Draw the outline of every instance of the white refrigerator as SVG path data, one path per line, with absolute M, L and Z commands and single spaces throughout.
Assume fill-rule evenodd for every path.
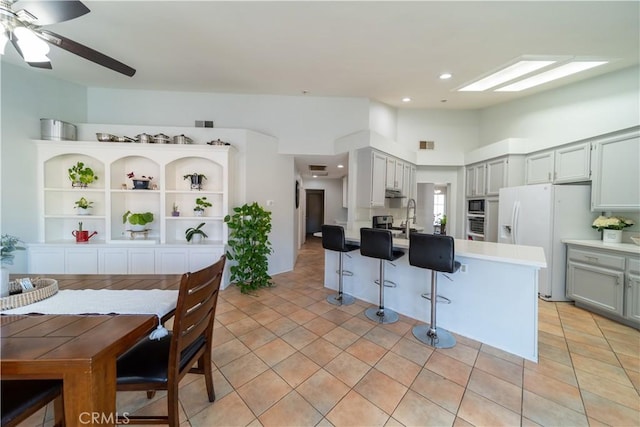
M 597 239 L 598 235 L 591 227 L 594 216 L 590 209 L 590 185 L 563 185 L 542 184 L 505 188 L 499 190 L 498 243 L 514 244 L 543 247 L 548 267 L 539 271 L 539 298 L 550 301 L 567 301 L 565 281 L 566 259 L 566 249 L 561 239 Z

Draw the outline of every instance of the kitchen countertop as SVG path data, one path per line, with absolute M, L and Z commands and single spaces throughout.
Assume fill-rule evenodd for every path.
M 635 244 L 627 243 L 604 243 L 600 240 L 583 240 L 563 239 L 562 242 L 566 244 L 576 245 L 580 246 L 613 251 L 629 254 L 640 255 L 640 246 Z
M 546 269 L 547 265 L 543 249 L 539 247 L 488 242 L 455 239 L 455 250 L 456 256 L 472 258 L 506 263 L 533 266 Z M 409 246 L 409 240 L 405 238 L 394 236 L 393 241 L 394 248 L 408 250 Z M 360 235 L 359 230 L 345 230 L 345 237 L 347 241 L 360 243 Z

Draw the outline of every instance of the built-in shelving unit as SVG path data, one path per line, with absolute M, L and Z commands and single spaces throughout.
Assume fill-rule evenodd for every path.
M 158 144 L 118 143 L 91 141 L 52 141 L 34 140 L 38 155 L 39 212 L 38 242 L 29 245 L 29 273 L 180 273 L 207 265 L 224 253 L 228 232 L 224 217 L 230 210 L 231 167 L 235 150 L 232 145 L 206 145 L 204 140 L 197 144 Z M 73 187 L 68 177 L 68 169 L 79 161 L 92 168 L 98 179 L 86 187 Z M 150 223 L 146 234 L 132 234 L 128 223 L 123 223 L 123 213 L 152 212 L 155 220 Z M 185 238 L 185 229 L 205 223 L 203 229 L 209 236 L 200 244 L 189 244 Z M 133 189 L 133 182 L 127 175 L 132 172 L 138 177 L 153 177 L 149 189 Z M 77 244 L 72 232 L 78 229 L 81 221 L 83 229 L 95 234 L 87 244 Z M 92 202 L 91 215 L 78 215 L 74 202 L 82 197 Z M 190 180 L 183 177 L 194 172 L 206 176 L 201 189 L 191 189 Z M 211 204 L 200 217 L 193 214 L 197 197 L 205 197 Z M 174 204 L 179 207 L 180 216 L 171 216 Z M 210 140 L 219 138 L 215 131 L 210 130 Z M 190 128 L 179 133 L 188 135 Z M 125 134 L 135 134 L 133 130 Z

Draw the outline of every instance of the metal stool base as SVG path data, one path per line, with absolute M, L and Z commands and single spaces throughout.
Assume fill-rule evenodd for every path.
M 338 294 L 329 295 L 326 299 L 330 304 L 337 305 L 350 305 L 354 303 L 355 301 L 354 297 L 350 295 L 346 294 L 343 293 L 342 295 Z
M 456 341 L 452 334 L 444 329 L 440 328 L 436 328 L 436 334 L 430 333 L 430 325 L 424 324 L 413 327 L 412 332 L 415 338 L 425 344 L 435 348 L 451 348 L 456 345 Z
M 394 311 L 386 308 L 383 311 L 376 307 L 372 307 L 365 310 L 365 316 L 369 319 L 375 322 L 383 324 L 388 324 L 397 322 L 399 318 L 398 314 Z

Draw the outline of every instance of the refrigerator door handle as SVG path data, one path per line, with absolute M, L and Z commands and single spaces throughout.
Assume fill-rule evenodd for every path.
M 520 202 L 516 201 L 514 205 L 513 222 L 513 231 L 512 235 L 513 239 L 513 244 L 518 244 L 518 234 L 519 218 Z
M 512 208 L 511 218 L 510 222 L 510 226 L 506 226 L 507 229 L 509 233 L 509 237 L 510 243 L 515 244 L 514 236 L 515 232 L 515 221 L 517 205 L 517 201 L 513 203 Z

